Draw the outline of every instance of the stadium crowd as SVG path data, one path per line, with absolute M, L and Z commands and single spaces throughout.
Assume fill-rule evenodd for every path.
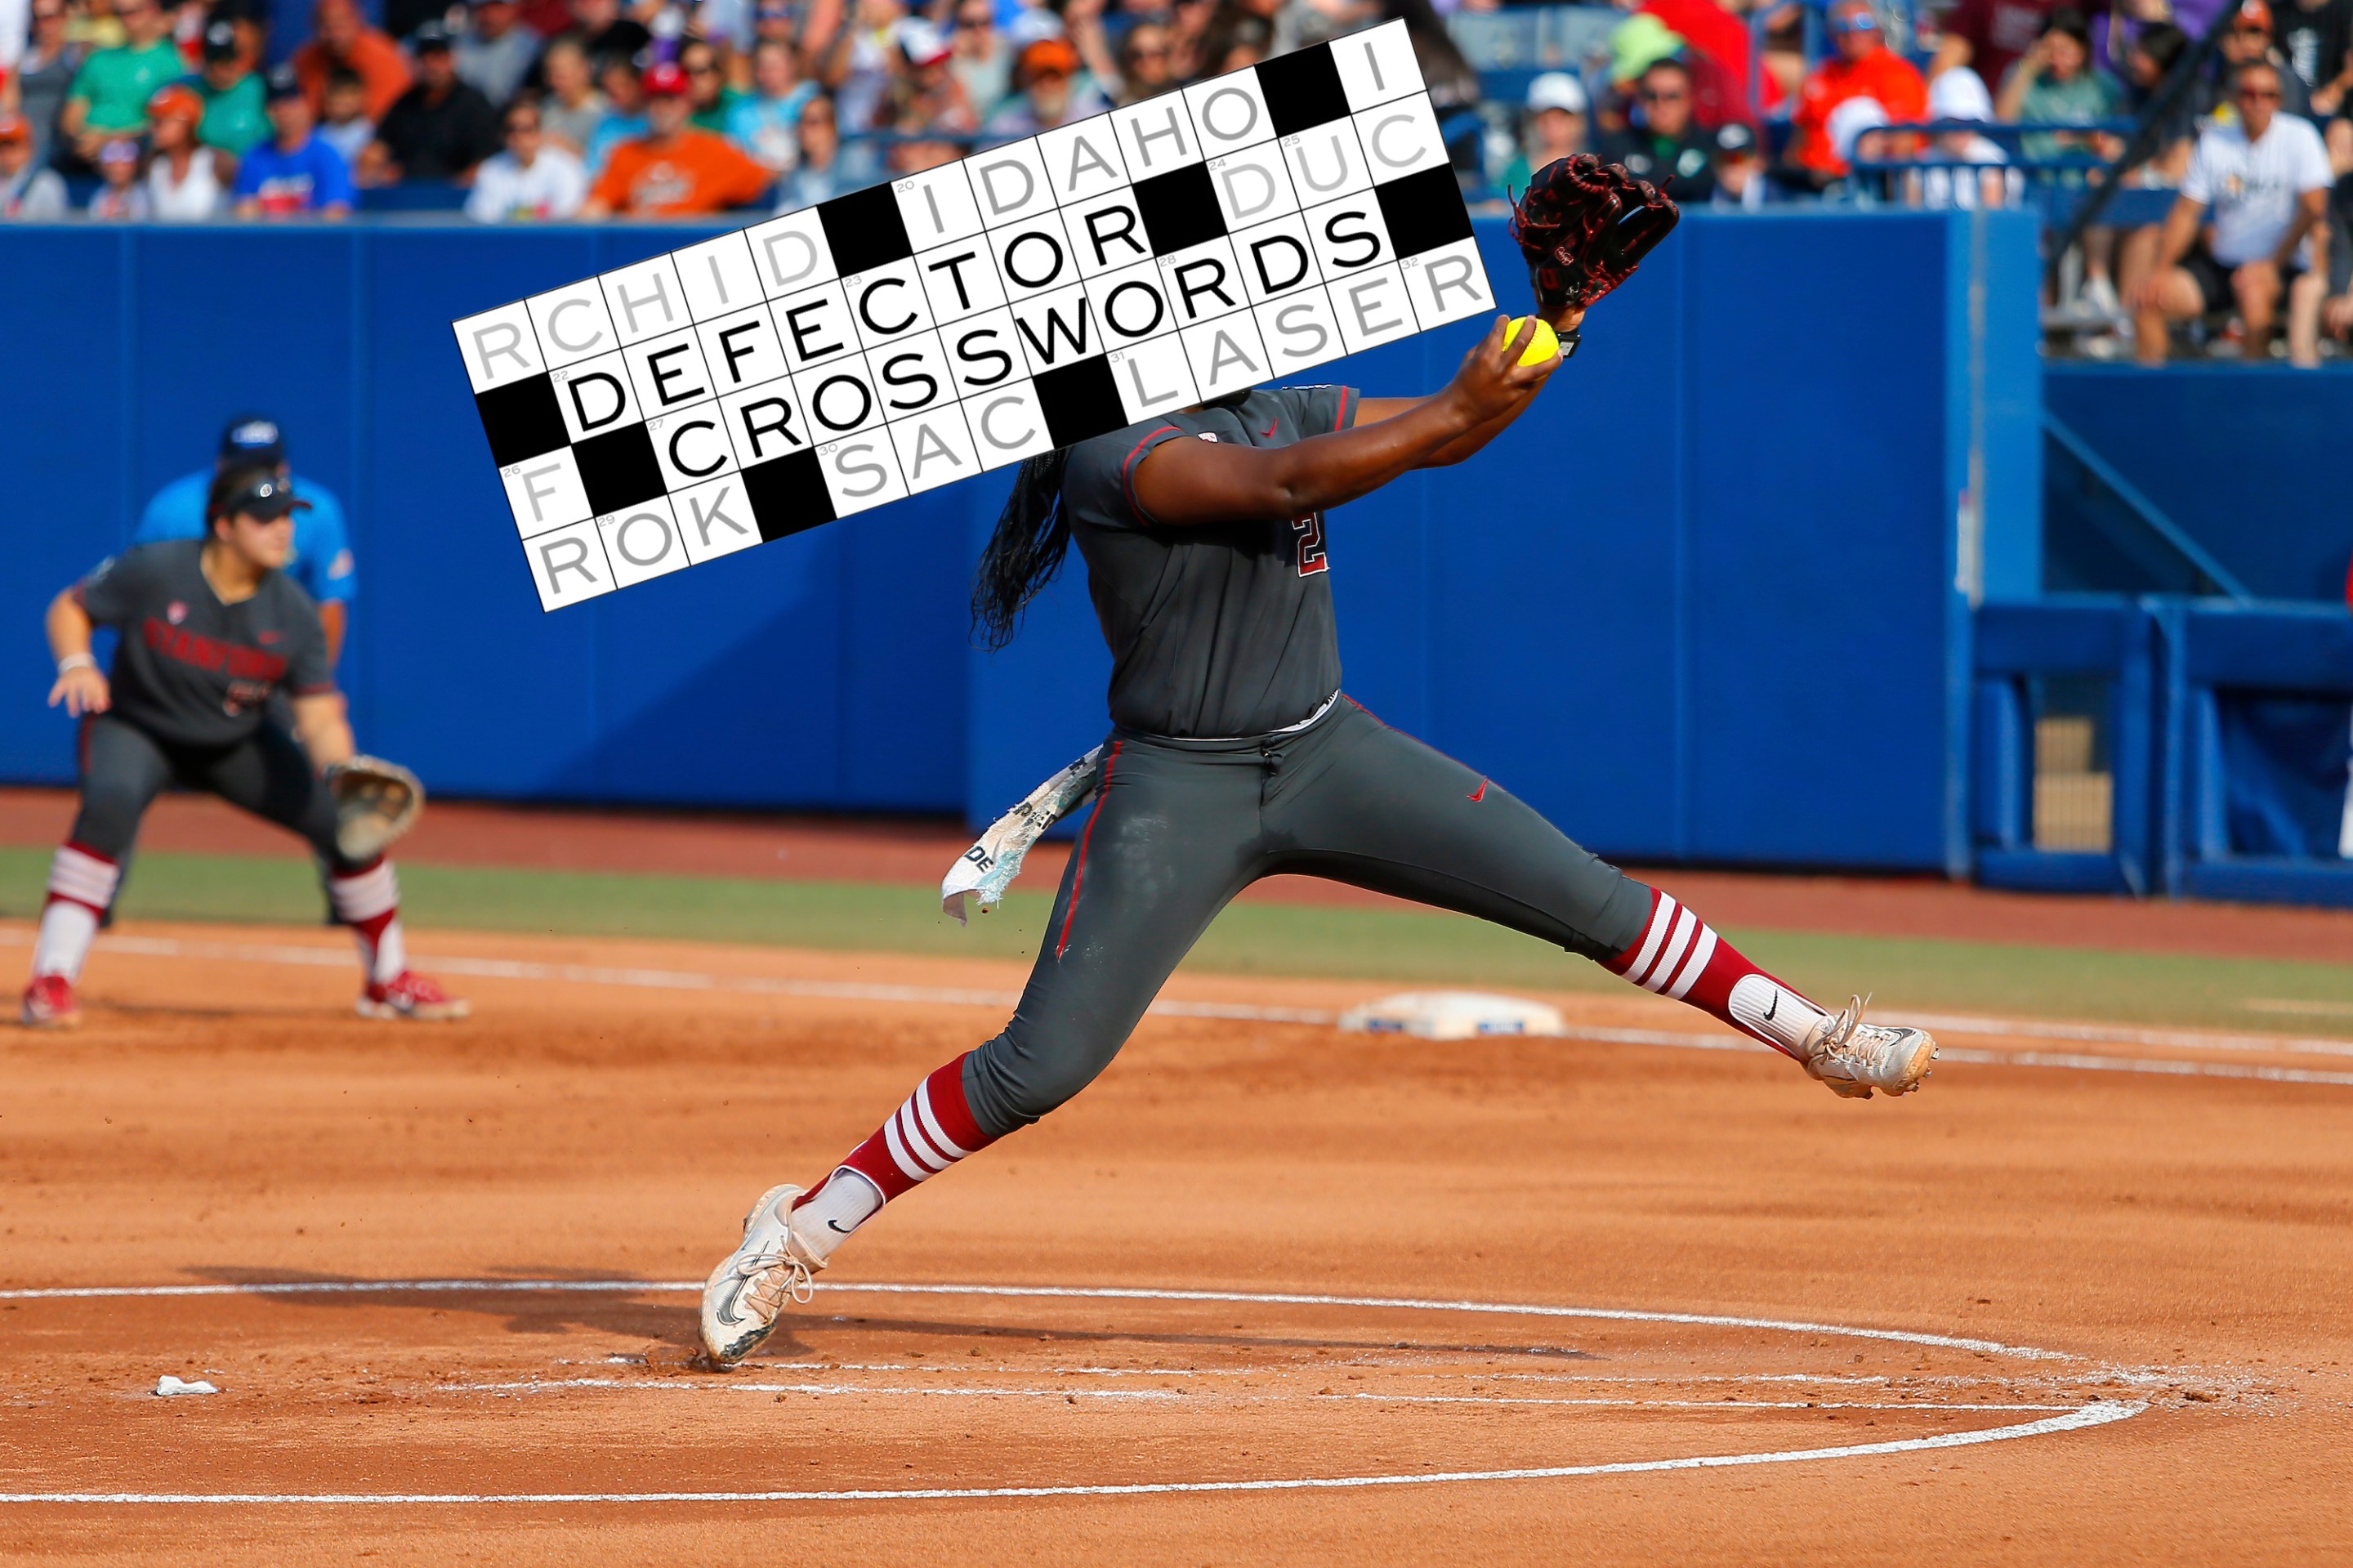
M 266 0 L 0 0 L 0 216 L 26 218 L 339 217 L 402 185 L 446 193 L 479 221 L 682 217 L 807 205 L 1394 16 L 1408 22 L 1468 192 L 1515 188 L 1550 158 L 1590 150 L 1662 185 L 1681 201 L 1740 209 L 1823 196 L 1927 207 L 2022 206 L 2056 187 L 2086 188 L 2146 118 L 2156 145 L 2128 183 L 2181 193 L 2168 218 L 2090 229 L 2063 302 L 2092 350 L 2162 358 L 2176 322 L 2200 323 L 2253 356 L 2284 322 L 2291 358 L 2311 364 L 2323 338 L 2353 334 L 2353 0 L 1960 0 L 1940 11 L 1877 0 L 1622 0 L 1593 54 L 1513 87 L 1519 104 L 1482 103 L 1482 83 L 1447 18 L 1496 8 L 1499 0 L 317 0 L 306 37 L 271 40 Z M 2218 46 L 2183 93 L 2166 90 L 2174 68 L 2219 26 Z

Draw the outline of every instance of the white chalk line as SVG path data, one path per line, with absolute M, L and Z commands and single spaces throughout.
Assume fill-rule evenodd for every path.
M 1065 1387 L 912 1387 L 880 1385 L 588 1378 L 429 1384 L 429 1392 L 454 1393 L 554 1393 L 566 1392 L 648 1392 L 691 1394 L 786 1393 L 823 1397 L 935 1397 L 1124 1400 L 1181 1403 L 1191 1408 L 1229 1404 L 1312 1402 L 1363 1402 L 1409 1404 L 1684 1410 L 1699 1412 L 1754 1410 L 1848 1410 L 1934 1414 L 1974 1412 L 2010 1413 L 2068 1411 L 2078 1405 L 2049 1403 L 1888 1402 L 1715 1399 L 1692 1400 L 1507 1395 L 1434 1395 L 1391 1393 L 1370 1391 L 1189 1395 L 1172 1391 L 1076 1389 Z M 1316 1368 L 1250 1368 L 1250 1375 L 1278 1376 L 1314 1372 Z M 1007 1368 L 989 1369 L 1023 1376 L 1024 1369 Z
M 1832 1447 L 1567 1466 L 1404 1474 L 1082 1485 L 729 1491 L 485 1493 L 301 1493 L 40 1492 L 0 1493 L 0 1504 L 381 1506 L 385 1505 L 492 1505 L 828 1502 L 1010 1499 L 1323 1490 L 1579 1478 L 1853 1459 L 1947 1449 L 2088 1429 L 2137 1416 L 2148 1407 L 2144 1403 L 2103 1401 L 2035 1421 L 1984 1429 Z
M 1399 1474 L 1002 1487 L 700 1491 L 405 1493 L 253 1493 L 56 1491 L 0 1493 L 0 1504 L 324 1506 L 741 1503 L 963 1500 L 1299 1491 L 1578 1478 L 1862 1458 L 1937 1450 L 2087 1429 L 2130 1418 L 2148 1408 L 2145 1402 L 2099 1401 L 2021 1424 L 1830 1447 L 1577 1465 Z M 1338 1307 L 1731 1327 L 1861 1338 L 1969 1350 L 2035 1361 L 2075 1361 L 2064 1352 L 1947 1336 L 1758 1318 L 1507 1303 L 1275 1292 L 1201 1291 L 1100 1287 L 886 1284 L 820 1286 L 839 1292 L 1096 1300 L 1134 1300 Z M 442 1280 L 408 1282 L 304 1281 L 289 1286 L 75 1287 L 0 1293 L 18 1299 L 191 1294 L 383 1293 L 406 1288 L 698 1291 L 691 1282 Z M 1901 1407 L 1926 1414 L 1950 1407 L 1912 1404 Z M 1722 1402 L 1687 1402 L 1720 1409 Z
M 1734 1328 L 1865 1339 L 2041 1361 L 2076 1361 L 2073 1354 L 1987 1340 L 1776 1319 L 1430 1298 L 1129 1287 L 1083 1287 L 989 1285 L 822 1282 L 816 1288 L 824 1293 L 877 1294 L 1334 1307 Z M 702 1281 L 416 1279 L 375 1281 L 301 1281 L 172 1286 L 42 1287 L 0 1290 L 0 1299 L 153 1298 L 241 1296 L 370 1295 L 447 1292 L 701 1293 Z
M 1018 1003 L 1018 991 L 734 976 L 658 969 L 549 963 L 451 956 L 430 960 L 443 973 L 479 978 L 901 1004 L 1011 1008 Z M 1914 1013 L 1889 1016 L 1944 1033 L 2158 1047 L 2353 1057 L 2353 1041 L 2139 1029 L 2106 1025 Z M 1939 1058 L 1947 1063 L 2118 1072 L 2353 1087 L 2353 1073 L 2034 1052 L 2010 1053 L 1947 1047 Z M 110 936 L 99 940 L 101 950 L 156 958 L 348 968 L 353 960 L 346 948 Z M 1146 1009 L 1152 1016 L 1313 1025 L 1334 1024 L 1338 1014 L 1324 1010 L 1163 998 Z M 1738 1034 L 1572 1026 L 1561 1037 L 1588 1042 L 1756 1054 L 1770 1049 Z M 30 933 L 0 930 L 0 946 L 29 946 Z

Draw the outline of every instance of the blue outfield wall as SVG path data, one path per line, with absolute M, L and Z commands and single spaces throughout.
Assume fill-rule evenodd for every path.
M 2337 369 L 2308 373 L 2230 364 L 2182 365 L 2155 373 L 2129 366 L 2081 364 L 2052 367 L 2045 385 L 2048 408 L 2258 598 L 2342 603 L 2353 555 L 2353 504 L 2348 504 L 2341 444 L 2353 429 L 2353 373 Z M 2158 584 L 2122 580 L 2069 585 L 2129 591 Z
M 2033 353 L 2033 222 L 2021 215 L 1696 215 L 1595 315 L 1583 349 L 1529 416 L 1471 464 L 1411 477 L 1333 515 L 1329 536 L 1349 690 L 1373 709 L 1489 773 L 1604 853 L 1656 859 L 1963 870 L 1969 600 L 2032 592 L 2040 550 L 2040 368 Z M 452 318 L 691 240 L 680 228 L 493 229 L 408 225 L 309 229 L 0 229 L 0 290 L 50 304 L 10 327 L 12 373 L 0 387 L 0 461 L 16 482 L 12 569 L 0 588 L 0 779 L 69 779 L 71 726 L 43 709 L 42 603 L 125 537 L 152 490 L 206 460 L 224 418 L 252 406 L 286 422 L 297 467 L 343 495 L 363 574 L 344 673 L 364 744 L 410 763 L 443 792 L 491 797 L 815 809 L 950 810 L 986 819 L 1101 736 L 1107 666 L 1076 556 L 1006 653 L 975 653 L 965 641 L 966 578 L 1005 485 L 993 475 L 546 616 L 539 613 L 446 323 Z M 1475 334 L 1466 325 L 1398 344 L 1321 373 L 1383 396 L 1434 388 Z M 1498 224 L 1480 226 L 1490 270 L 1510 300 L 1521 268 Z

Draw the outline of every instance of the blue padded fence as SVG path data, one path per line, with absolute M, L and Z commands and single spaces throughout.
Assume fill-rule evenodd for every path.
M 1518 791 L 1601 852 L 1627 857 L 1966 871 L 1971 594 L 2031 595 L 2039 583 L 2040 406 L 2030 216 L 1810 213 L 1741 218 L 1697 213 L 1593 319 L 1585 348 L 1529 417 L 1472 464 L 1410 478 L 1332 518 L 1332 558 L 1350 692 Z M 963 616 L 969 567 L 1004 486 L 987 478 L 543 617 L 536 605 L 447 327 L 449 319 L 688 241 L 675 228 L 498 229 L 406 223 L 301 229 L 18 228 L 0 230 L 0 291 L 46 304 L 12 325 L 11 375 L 0 380 L 0 463 L 16 482 L 14 568 L 0 584 L 0 779 L 69 779 L 70 726 L 43 708 L 42 603 L 122 540 L 154 487 L 206 461 L 223 418 L 250 406 L 285 421 L 297 469 L 338 491 L 353 518 L 362 579 L 344 672 L 362 739 L 454 795 L 991 815 L 1102 734 L 1104 658 L 1074 563 L 1002 656 L 970 652 Z M 1329 373 L 1377 394 L 1420 392 L 1444 380 L 1472 334 L 1466 327 L 1392 345 Z M 1518 260 L 1494 224 L 1481 238 L 1504 297 L 1517 295 Z

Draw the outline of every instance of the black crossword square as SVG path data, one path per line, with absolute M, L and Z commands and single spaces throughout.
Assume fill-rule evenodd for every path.
M 914 254 L 902 217 L 891 186 L 887 183 L 825 202 L 817 210 L 839 273 L 852 276 Z
M 505 467 L 561 449 L 569 439 L 550 376 L 544 374 L 476 394 L 477 408 L 497 466 Z
M 1100 355 L 1038 374 L 1033 384 L 1054 446 L 1066 447 L 1118 429 L 1126 422 L 1117 386 L 1106 356 Z
M 806 450 L 742 470 L 746 496 L 763 541 L 773 541 L 835 520 L 836 514 L 816 450 Z
M 585 494 L 593 514 L 612 514 L 665 494 L 666 485 L 649 431 L 641 422 L 583 440 L 573 447 Z
M 1197 164 L 1136 182 L 1131 189 L 1155 256 L 1164 256 L 1225 235 L 1227 229 L 1207 164 Z
M 1255 69 L 1277 137 L 1293 134 L 1349 115 L 1347 98 L 1328 44 L 1319 45 L 1260 63 Z
M 1400 257 L 1417 255 L 1472 237 L 1472 222 L 1452 167 L 1443 164 L 1375 187 L 1375 192 L 1396 253 Z

